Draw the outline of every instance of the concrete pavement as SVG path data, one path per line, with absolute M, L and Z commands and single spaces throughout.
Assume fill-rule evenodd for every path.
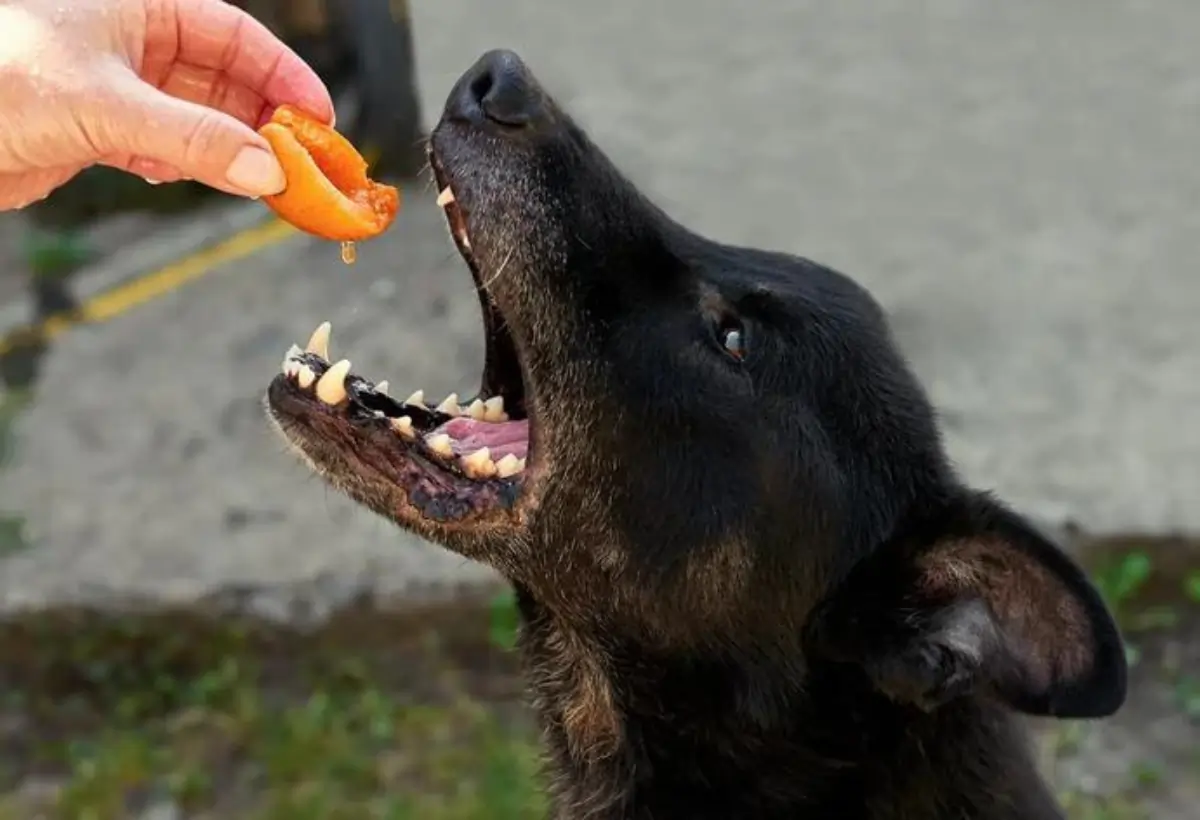
M 943 411 L 951 452 L 968 477 L 1049 523 L 1071 522 L 1096 533 L 1200 533 L 1200 276 L 1195 264 L 1200 238 L 1200 62 L 1200 7 L 1186 0 L 968 4 L 948 0 L 718 3 L 713 0 L 590 3 L 523 0 L 491 5 L 460 1 L 414 4 L 422 97 L 431 120 L 456 77 L 487 47 L 514 47 L 628 173 L 680 220 L 719 239 L 795 251 L 840 268 L 869 286 L 892 313 L 901 340 Z M 435 396 L 473 388 L 481 360 L 478 311 L 467 274 L 451 249 L 430 191 L 408 191 L 404 213 L 388 236 L 361 247 L 357 266 L 343 267 L 335 245 L 294 236 L 107 322 L 60 335 L 46 359 L 34 409 L 17 425 L 17 455 L 0 474 L 0 511 L 26 516 L 35 545 L 0 563 L 0 606 L 10 608 L 85 598 L 171 600 L 243 594 L 261 610 L 289 617 L 295 605 L 328 607 L 363 591 L 404 595 L 411 586 L 478 581 L 489 574 L 394 530 L 327 489 L 287 455 L 261 415 L 260 398 L 286 347 L 325 318 L 334 322 L 334 351 L 401 390 L 419 385 Z

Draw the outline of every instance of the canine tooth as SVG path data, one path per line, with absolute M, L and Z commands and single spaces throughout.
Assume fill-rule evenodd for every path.
M 453 456 L 453 452 L 450 435 L 444 434 L 437 434 L 427 439 L 426 444 L 430 450 L 443 457 L 449 457 Z
M 413 431 L 413 423 L 411 417 L 406 416 L 390 419 L 390 426 L 399 433 L 407 437 L 412 438 L 414 434 Z
M 452 416 L 457 416 L 461 414 L 461 409 L 458 404 L 458 398 L 456 393 L 450 393 L 443 402 L 436 407 L 436 411 Z
M 484 403 L 480 400 L 476 398 L 466 410 L 467 414 L 472 418 L 478 420 L 484 420 L 486 417 L 486 409 Z
M 331 323 L 327 321 L 319 325 L 313 333 L 308 342 L 305 350 L 309 353 L 315 354 L 326 360 L 329 360 L 329 344 L 331 333 Z
M 386 395 L 390 386 L 388 380 L 382 380 L 376 384 L 374 388 L 375 392 Z
M 307 365 L 300 365 L 297 376 L 299 385 L 305 389 L 311 387 L 316 378 L 315 372 Z
M 448 186 L 439 193 L 437 200 L 437 205 L 443 208 L 455 201 L 455 197 L 451 188 Z
M 498 477 L 503 478 L 509 477 L 521 471 L 524 466 L 524 460 L 518 458 L 510 452 L 495 463 Z
M 403 404 L 425 408 L 424 397 L 423 390 L 417 390 L 403 402 Z
M 492 422 L 499 422 L 506 421 L 508 417 L 504 410 L 504 400 L 502 396 L 495 396 L 484 402 L 484 414 L 483 419 Z
M 484 447 L 461 458 L 461 463 L 464 470 L 469 476 L 480 478 L 486 478 L 496 474 L 497 467 L 490 457 L 490 448 Z
M 337 405 L 347 398 L 345 380 L 351 368 L 351 361 L 343 359 L 330 367 L 317 383 L 316 388 L 317 397 L 327 405 Z

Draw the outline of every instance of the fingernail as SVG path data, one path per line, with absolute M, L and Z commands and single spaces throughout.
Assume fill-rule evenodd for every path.
M 275 157 L 270 153 L 258 147 L 247 146 L 241 149 L 227 169 L 226 177 L 230 185 L 251 195 L 269 195 L 279 193 L 287 185 L 283 171 Z

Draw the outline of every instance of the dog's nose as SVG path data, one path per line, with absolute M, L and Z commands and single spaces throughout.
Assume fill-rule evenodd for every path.
M 445 113 L 450 118 L 477 124 L 489 122 L 510 128 L 519 128 L 535 123 L 542 110 L 541 95 L 531 74 L 517 54 L 508 50 L 493 50 L 486 53 L 459 79 L 448 98 Z

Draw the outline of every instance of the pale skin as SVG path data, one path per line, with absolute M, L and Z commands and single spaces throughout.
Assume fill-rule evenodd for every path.
M 326 123 L 333 123 L 333 107 L 327 89 L 311 68 L 252 17 L 220 0 L 0 0 L 0 199 L 0 210 L 19 208 L 44 198 L 87 167 L 105 165 L 125 170 L 157 183 L 189 178 L 235 195 L 254 197 L 278 193 L 285 185 L 283 173 L 264 139 L 255 132 L 279 104 L 294 104 Z

